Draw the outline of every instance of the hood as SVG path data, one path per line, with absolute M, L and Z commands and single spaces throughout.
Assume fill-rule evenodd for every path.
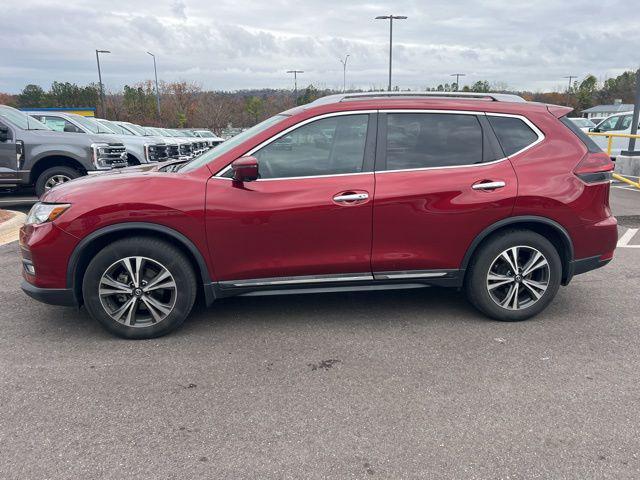
M 89 138 L 92 143 L 120 144 L 122 145 L 122 141 L 119 137 L 115 135 L 103 134 L 86 134 L 86 137 Z M 69 134 L 72 135 L 79 135 L 77 134 Z

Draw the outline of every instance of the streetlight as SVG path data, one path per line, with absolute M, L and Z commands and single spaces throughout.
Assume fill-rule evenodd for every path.
M 343 93 L 346 92 L 346 74 L 347 62 L 350 55 L 348 53 L 343 61 L 343 59 L 339 59 L 343 66 Z
M 293 74 L 294 78 L 294 95 L 295 103 L 297 106 L 297 75 L 305 72 L 301 70 L 290 70 L 285 73 L 288 73 Z
M 158 116 L 160 119 L 160 98 L 158 85 L 158 81 L 156 63 L 156 59 L 155 55 L 150 52 L 145 52 L 151 56 L 152 56 L 153 60 L 154 67 L 155 81 L 155 85 L 157 104 L 157 110 Z
M 450 75 L 451 76 L 455 76 L 456 78 L 456 91 L 460 90 L 459 89 L 459 78 L 462 77 L 466 76 L 466 74 L 462 73 L 455 73 Z
M 389 20 L 390 24 L 390 29 L 389 52 L 389 78 L 388 91 L 391 91 L 392 87 L 392 47 L 393 25 L 393 20 L 403 20 L 408 18 L 407 16 L 386 15 L 382 16 L 378 16 L 374 19 L 381 20 Z
M 572 82 L 573 79 L 577 78 L 577 76 L 571 75 L 563 77 L 563 78 L 568 79 L 567 101 L 567 105 L 571 104 L 570 103 L 570 94 Z
M 104 90 L 101 75 L 101 70 L 100 65 L 99 54 L 102 53 L 110 54 L 111 52 L 107 50 L 99 50 L 95 49 L 96 54 L 97 66 L 98 70 L 99 80 L 100 95 L 101 101 L 101 105 L 102 115 L 106 117 L 104 102 Z

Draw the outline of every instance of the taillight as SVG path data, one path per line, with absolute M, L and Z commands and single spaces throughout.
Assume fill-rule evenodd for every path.
M 587 153 L 575 168 L 573 173 L 584 182 L 589 184 L 607 182 L 611 180 L 611 175 L 615 165 L 606 153 Z

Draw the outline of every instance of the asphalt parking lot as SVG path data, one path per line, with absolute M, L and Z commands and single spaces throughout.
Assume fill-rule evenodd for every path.
M 606 268 L 577 277 L 540 316 L 527 322 L 507 324 L 487 320 L 474 311 L 458 292 L 438 289 L 301 296 L 230 298 L 197 312 L 173 335 L 150 341 L 125 341 L 109 336 L 81 310 L 41 305 L 19 292 L 19 262 L 16 243 L 0 247 L 0 479 L 68 478 L 279 478 L 298 478 L 622 479 L 640 478 L 640 310 L 637 306 L 640 276 L 640 247 L 640 233 L 636 234 Z M 640 192 L 614 187 L 612 207 L 621 220 L 621 234 L 640 225 Z

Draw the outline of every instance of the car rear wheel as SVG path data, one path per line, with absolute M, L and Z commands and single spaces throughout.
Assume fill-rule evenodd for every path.
M 56 186 L 67 182 L 80 176 L 79 172 L 73 168 L 65 166 L 56 166 L 45 170 L 39 176 L 36 182 L 35 187 L 36 194 L 39 198 L 43 193 Z
M 83 282 L 83 296 L 86 307 L 90 314 L 112 333 L 124 338 L 139 339 L 152 338 L 164 335 L 180 326 L 188 315 L 195 301 L 197 287 L 195 274 L 189 261 L 182 252 L 170 244 L 150 238 L 137 237 L 114 242 L 99 252 L 90 263 L 86 271 Z
M 476 254 L 465 282 L 465 288 L 468 299 L 479 310 L 491 318 L 503 321 L 518 321 L 527 319 L 539 313 L 546 308 L 556 295 L 561 281 L 562 265 L 559 254 L 551 242 L 535 232 L 523 230 L 511 230 L 495 236 L 482 245 Z

